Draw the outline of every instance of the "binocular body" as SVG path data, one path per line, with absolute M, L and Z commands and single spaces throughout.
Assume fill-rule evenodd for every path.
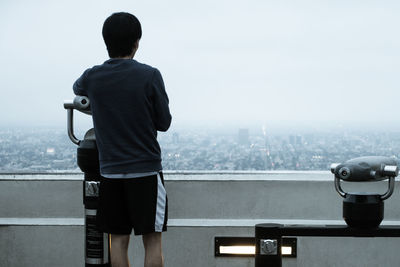
M 394 179 L 398 174 L 399 170 L 395 159 L 387 157 L 370 156 L 357 158 L 347 161 L 341 164 L 331 164 L 331 171 L 335 176 L 335 187 L 340 196 L 344 197 L 343 204 L 343 217 L 348 226 L 352 227 L 365 228 L 378 227 L 384 218 L 384 200 L 391 196 L 394 190 Z M 341 186 L 341 181 L 352 182 L 367 182 L 380 181 L 388 179 L 388 188 L 387 192 L 383 194 L 369 193 L 356 193 L 344 192 Z

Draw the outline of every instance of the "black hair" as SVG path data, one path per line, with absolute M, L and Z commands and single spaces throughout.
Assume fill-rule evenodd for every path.
M 111 58 L 128 56 L 132 53 L 135 42 L 139 40 L 142 36 L 142 32 L 141 25 L 138 19 L 133 15 L 129 13 L 123 12 L 113 14 L 106 19 L 103 25 L 102 32 L 103 38 L 107 48 L 108 53 Z

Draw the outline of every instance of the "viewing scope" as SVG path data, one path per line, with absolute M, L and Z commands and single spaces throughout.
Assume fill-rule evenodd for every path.
M 340 164 L 331 164 L 331 171 L 335 176 L 335 188 L 339 195 L 344 198 L 343 203 L 343 217 L 348 226 L 362 228 L 378 227 L 382 221 L 384 216 L 384 200 L 388 199 L 394 191 L 395 179 L 399 172 L 398 164 L 396 159 L 388 157 L 376 156 L 370 156 L 366 157 L 361 157 L 352 159 Z M 352 182 L 367 182 L 380 181 L 388 179 L 388 188 L 386 193 L 382 194 L 362 192 L 344 192 L 341 186 L 341 181 Z
M 83 191 L 83 202 L 85 210 L 85 267 L 110 267 L 110 240 L 109 235 L 98 230 L 96 223 L 96 217 L 98 205 L 100 178 L 101 178 L 99 164 L 98 152 L 94 130 L 93 128 L 89 129 L 84 136 L 84 140 L 80 140 L 74 135 L 73 118 L 73 113 L 74 109 L 82 112 L 91 115 L 89 98 L 85 96 L 76 96 L 73 101 L 64 101 L 64 108 L 67 109 L 67 123 L 68 135 L 71 141 L 78 146 L 77 151 L 77 163 L 80 169 L 84 172 Z

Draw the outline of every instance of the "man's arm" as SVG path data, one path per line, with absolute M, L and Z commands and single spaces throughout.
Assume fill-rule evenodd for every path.
M 73 85 L 73 90 L 76 96 L 77 95 L 88 96 L 87 93 L 87 84 L 86 86 L 87 75 L 90 69 L 87 69 L 75 82 Z
M 169 106 L 169 101 L 161 74 L 156 68 L 153 75 L 152 86 L 154 99 L 155 121 L 156 130 L 161 131 L 167 131 L 171 123 L 172 117 L 170 113 Z

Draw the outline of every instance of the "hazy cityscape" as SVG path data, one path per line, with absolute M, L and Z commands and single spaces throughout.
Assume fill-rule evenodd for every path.
M 296 132 L 284 133 L 269 133 L 265 126 L 257 129 L 239 128 L 223 131 L 212 130 L 196 131 L 174 130 L 159 135 L 163 156 L 163 166 L 165 170 L 205 170 L 209 171 L 218 170 L 258 170 L 328 170 L 331 163 L 344 161 L 358 156 L 377 155 L 400 158 L 400 132 L 389 132 L 355 131 L 350 132 L 338 131 Z M 65 129 L 15 129 L 0 129 L 0 172 L 79 172 L 76 162 L 76 146 L 69 141 Z

